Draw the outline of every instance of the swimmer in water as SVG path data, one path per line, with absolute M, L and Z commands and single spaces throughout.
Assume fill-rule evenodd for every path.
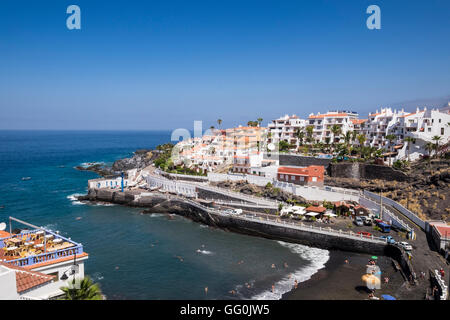
M 286 268 L 288 268 L 288 265 L 285 261 L 284 266 Z
M 271 267 L 273 269 L 277 268 L 276 267 L 275 264 L 272 264 Z
M 205 287 L 205 294 L 209 293 L 208 292 L 208 287 Z

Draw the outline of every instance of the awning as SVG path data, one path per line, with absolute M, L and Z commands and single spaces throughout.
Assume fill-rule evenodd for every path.
M 319 215 L 319 213 L 313 212 L 309 212 L 305 214 L 308 216 L 314 216 L 312 217 Z
M 332 217 L 336 217 L 338 215 L 331 213 L 325 213 L 324 216 Z

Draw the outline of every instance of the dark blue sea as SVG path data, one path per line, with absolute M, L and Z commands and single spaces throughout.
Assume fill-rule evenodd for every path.
M 236 234 L 208 227 L 178 216 L 171 217 L 162 214 L 142 215 L 141 210 L 114 205 L 91 205 L 78 202 L 73 196 L 87 192 L 87 180 L 98 177 L 95 173 L 75 170 L 75 166 L 90 162 L 112 163 L 116 159 L 131 156 L 134 150 L 142 148 L 153 148 L 158 144 L 170 142 L 170 132 L 152 131 L 133 132 L 79 131 L 0 131 L 0 207 L 0 222 L 8 222 L 8 217 L 13 216 L 31 223 L 56 230 L 82 244 L 89 257 L 85 265 L 86 274 L 99 283 L 104 294 L 110 299 L 277 299 L 291 289 L 295 278 L 300 282 L 306 280 L 319 269 L 323 267 L 329 256 L 328 251 L 309 247 Z M 275 283 L 275 293 L 269 292 Z M 21 177 L 31 177 L 24 182 Z M 237 294 L 230 294 L 231 289 Z M 207 295 L 204 287 L 208 287 Z

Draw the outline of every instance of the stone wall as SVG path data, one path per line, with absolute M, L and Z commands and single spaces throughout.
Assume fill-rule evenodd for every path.
M 296 155 L 291 155 L 279 154 L 279 162 L 280 166 L 295 166 L 306 167 L 311 165 L 315 165 L 324 166 L 326 170 L 327 168 L 331 162 L 331 160 L 330 159 L 326 159 L 311 157 Z M 271 158 L 266 158 L 269 159 Z
M 409 177 L 404 173 L 400 171 L 387 166 L 371 164 L 366 164 L 360 163 L 354 162 L 356 163 L 330 163 L 327 170 L 330 177 L 348 178 L 359 179 L 378 179 L 391 181 L 392 180 L 400 181 L 400 182 L 409 180 Z

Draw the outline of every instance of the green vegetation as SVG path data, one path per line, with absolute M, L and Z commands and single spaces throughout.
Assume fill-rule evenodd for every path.
M 155 166 L 168 173 L 182 174 L 191 175 L 205 176 L 205 174 L 201 172 L 197 172 L 197 170 L 186 167 L 183 165 L 177 165 L 175 166 L 171 157 L 172 156 L 172 152 L 174 145 L 170 143 L 166 143 L 168 144 L 159 145 L 155 148 L 160 152 L 157 157 L 153 162 Z
M 66 287 L 59 288 L 64 292 L 64 296 L 60 300 L 103 300 L 102 293 L 98 285 L 93 282 L 90 278 L 86 276 L 83 280 L 77 280 L 73 282 Z

